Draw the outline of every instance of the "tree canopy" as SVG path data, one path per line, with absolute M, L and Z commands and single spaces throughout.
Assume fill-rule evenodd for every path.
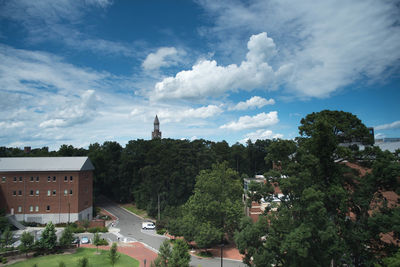
M 323 111 L 308 115 L 302 120 L 299 129 L 302 136 L 299 140 L 292 158 L 284 157 L 285 162 L 275 178 L 284 196 L 277 210 L 266 212 L 256 224 L 246 219 L 240 225 L 240 229 L 235 236 L 239 250 L 246 255 L 245 261 L 248 265 L 263 266 L 277 265 L 282 266 L 338 266 L 344 264 L 352 266 L 369 266 L 380 261 L 384 255 L 391 255 L 395 251 L 393 245 L 382 240 L 381 235 L 393 233 L 395 239 L 399 237 L 399 208 L 389 207 L 383 193 L 388 190 L 395 192 L 399 190 L 398 178 L 400 174 L 399 164 L 395 160 L 395 156 L 388 152 L 382 152 L 378 149 L 366 149 L 370 163 L 366 163 L 366 156 L 361 164 L 372 166 L 372 170 L 363 176 L 355 169 L 349 168 L 344 155 L 349 156 L 348 160 L 355 159 L 352 155 L 355 151 L 342 151 L 339 146 L 341 142 L 360 140 L 364 142 L 370 138 L 368 130 L 356 116 L 342 111 Z M 279 153 L 273 156 L 268 154 L 267 160 L 283 160 Z M 282 146 L 273 142 L 269 148 Z M 376 203 L 375 208 L 371 213 L 371 203 Z

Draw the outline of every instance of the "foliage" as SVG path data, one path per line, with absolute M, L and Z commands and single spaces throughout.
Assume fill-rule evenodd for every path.
M 66 265 L 62 260 L 60 263 L 59 261 L 58 267 L 66 267 Z
M 118 250 L 117 248 L 117 244 L 115 243 L 113 243 L 109 251 L 108 258 L 109 256 L 109 260 L 112 266 L 114 266 L 119 259 L 120 258 L 120 254 L 116 251 Z
M 93 239 L 93 243 L 96 247 L 98 252 L 98 247 L 101 243 L 101 241 L 100 236 L 98 232 L 97 231 L 94 235 Z
M 159 249 L 159 252 L 157 258 L 154 263 L 155 266 L 158 267 L 168 267 L 168 262 L 170 259 L 172 255 L 172 251 L 170 245 L 169 240 L 165 239 L 167 240 L 164 240 Z
M 80 258 L 78 261 L 78 267 L 88 267 L 89 265 L 89 261 L 87 257 L 82 257 L 84 258 Z
M 188 252 L 188 247 L 185 241 L 181 239 L 177 239 L 174 244 L 172 251 L 172 253 L 169 263 L 168 261 L 168 266 L 171 267 L 189 267 L 190 259 L 190 255 Z
M 13 237 L 12 231 L 11 231 L 9 227 L 7 227 L 4 231 L 1 236 L 1 241 L 0 239 L 2 246 L 2 247 L 6 247 L 10 245 L 11 245 Z
M 392 234 L 394 238 L 400 237 L 400 208 L 393 208 L 384 197 L 383 191 L 396 191 L 399 187 L 398 180 L 400 169 L 394 155 L 376 148 L 359 151 L 355 148 L 345 149 L 338 144 L 345 142 L 356 141 L 366 144 L 371 142 L 368 130 L 357 117 L 349 113 L 336 111 L 322 111 L 308 115 L 302 120 L 299 129 L 302 137 L 297 139 L 296 152 L 289 158 L 283 157 L 278 153 L 274 156 L 270 155 L 265 159 L 271 161 L 278 160 L 282 161 L 282 169 L 278 171 L 275 179 L 284 195 L 277 210 L 268 212 L 255 223 L 248 219 L 241 221 L 239 230 L 235 235 L 235 240 L 240 251 L 245 254 L 244 262 L 250 266 L 276 265 L 281 266 L 329 266 L 333 265 L 370 266 L 377 262 L 385 255 L 393 255 L 393 246 L 382 241 L 381 234 Z M 363 176 L 336 160 L 340 158 L 352 160 L 362 157 L 364 164 L 372 167 L 372 172 Z M 261 196 L 268 199 L 272 195 L 261 188 L 256 188 L 261 193 L 251 195 L 257 200 Z M 272 142 L 270 149 L 281 146 Z
M 57 238 L 54 225 L 53 226 L 52 222 L 49 222 L 46 226 L 42 233 L 40 241 L 38 243 L 40 249 L 45 251 L 48 252 L 53 251 L 57 244 Z
M 103 233 L 108 232 L 108 229 L 105 227 L 92 227 L 88 229 L 88 232 L 92 233 L 101 232 Z
M 34 236 L 30 233 L 25 231 L 25 232 L 22 233 L 20 240 L 21 242 L 21 246 L 20 244 L 19 249 L 22 253 L 26 253 L 26 255 L 32 249 L 34 242 Z
M 207 248 L 220 242 L 224 233 L 233 234 L 238 225 L 240 219 L 243 215 L 243 208 L 241 200 L 242 192 L 242 187 L 237 172 L 227 167 L 227 162 L 213 165 L 212 169 L 201 171 L 197 178 L 194 193 L 189 199 L 182 209 L 182 216 L 178 217 L 175 221 L 170 223 L 172 234 L 183 235 L 188 242 L 194 240 L 199 247 L 203 248 Z
M 61 247 L 69 247 L 74 239 L 73 231 L 72 226 L 68 226 L 66 227 L 65 227 L 60 238 L 59 243 Z
M 190 255 L 188 252 L 188 247 L 185 241 L 180 239 L 176 239 L 174 243 L 172 250 L 171 251 L 170 241 L 165 239 L 159 249 L 158 257 L 151 263 L 151 266 L 156 267 L 184 267 L 189 266 L 190 259 Z
M 88 229 L 90 225 L 90 221 L 86 219 L 82 220 L 82 225 L 85 229 L 87 232 L 87 228 Z

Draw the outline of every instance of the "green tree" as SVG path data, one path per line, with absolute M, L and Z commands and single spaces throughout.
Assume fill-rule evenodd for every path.
M 21 243 L 20 247 L 19 245 L 19 249 L 22 253 L 26 253 L 26 255 L 31 250 L 34 243 L 34 237 L 31 233 L 24 231 L 26 232 L 23 232 L 20 239 Z
M 372 173 L 361 178 L 344 164 L 338 163 L 337 158 L 354 159 L 355 154 L 361 152 L 341 148 L 339 144 L 351 141 L 359 141 L 365 144 L 371 142 L 368 130 L 357 117 L 349 113 L 336 111 L 322 111 L 308 115 L 302 120 L 299 128 L 301 136 L 298 140 L 296 152 L 293 157 L 287 158 L 288 152 L 283 158 L 280 154 L 267 156 L 266 160 L 285 160 L 281 170 L 275 179 L 284 195 L 277 210 L 271 211 L 254 224 L 248 220 L 241 223 L 240 228 L 235 237 L 239 250 L 246 255 L 244 260 L 248 265 L 265 266 L 273 264 L 284 266 L 326 266 L 335 265 L 340 262 L 353 266 L 372 265 L 387 246 L 380 240 L 380 233 L 388 233 L 392 231 L 397 238 L 399 220 L 397 215 L 397 209 L 389 208 L 382 196 L 381 190 L 396 190 L 399 182 L 393 177 L 400 177 L 400 172 L 394 160 L 388 154 L 373 150 L 374 155 L 364 159 L 363 163 L 371 159 Z M 370 216 L 370 206 L 373 201 L 381 203 L 377 207 L 377 212 Z M 264 192 L 262 197 L 267 198 L 272 195 Z M 388 249 L 384 251 L 391 256 L 392 250 Z M 355 216 L 349 217 L 350 210 Z M 271 150 L 276 145 L 271 145 Z
M 176 230 L 177 234 L 181 234 L 189 241 L 193 240 L 202 247 L 206 248 L 219 243 L 222 239 L 224 233 L 233 234 L 238 225 L 240 219 L 243 215 L 243 206 L 241 200 L 243 190 L 237 172 L 227 167 L 227 162 L 213 165 L 212 169 L 201 171 L 197 178 L 194 193 L 189 199 L 182 209 L 182 216 L 175 225 L 179 225 Z
M 61 247 L 69 247 L 74 239 L 73 231 L 71 226 L 66 226 L 68 227 L 65 227 L 60 238 L 59 243 Z
M 172 253 L 171 248 L 169 241 L 170 240 L 164 240 L 161 246 L 160 246 L 158 255 L 159 261 L 159 265 L 156 266 L 166 267 L 168 266 L 168 262 L 171 257 Z
M 11 245 L 12 240 L 13 238 L 13 234 L 9 227 L 7 227 L 4 231 L 1 236 L 1 242 L 3 246 L 7 246 Z
M 52 222 L 49 222 L 42 233 L 41 238 L 39 242 L 39 248 L 46 251 L 53 251 L 57 244 L 57 238 L 56 234 L 55 227 Z
M 90 221 L 86 219 L 82 220 L 82 225 L 85 229 L 87 232 L 87 228 L 88 229 L 90 225 Z
M 190 259 L 190 255 L 188 252 L 188 247 L 185 241 L 181 239 L 177 239 L 174 245 L 172 250 L 172 254 L 169 263 L 168 261 L 168 266 L 171 267 L 189 267 Z
M 120 257 L 119 253 L 118 252 L 117 244 L 115 243 L 113 243 L 108 254 L 109 259 L 112 266 L 114 266 L 116 262 L 117 262 Z
M 96 247 L 97 249 L 97 253 L 98 251 L 98 247 L 101 243 L 101 241 L 100 236 L 98 232 L 97 231 L 94 235 L 93 239 L 93 243 Z

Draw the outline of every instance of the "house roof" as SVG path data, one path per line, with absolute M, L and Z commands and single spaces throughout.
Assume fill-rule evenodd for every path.
M 7 172 L 30 171 L 76 171 L 95 170 L 93 165 L 88 157 L 16 157 L 14 158 L 11 157 L 7 158 L 0 158 L 0 172 Z

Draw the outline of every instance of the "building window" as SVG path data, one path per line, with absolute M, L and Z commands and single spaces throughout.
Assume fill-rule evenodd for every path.
M 47 205 L 46 210 L 49 211 L 50 211 L 50 205 Z
M 33 212 L 33 206 L 30 206 L 30 212 Z
M 18 193 L 19 196 L 22 196 L 22 190 L 19 190 Z
M 31 183 L 32 182 L 34 181 L 34 177 L 32 175 L 30 178 Z
M 15 183 L 17 181 L 17 177 L 14 177 L 13 180 Z
M 33 196 L 34 194 L 34 190 L 30 190 L 30 195 Z
M 51 177 L 49 175 L 48 177 L 48 182 L 52 181 L 51 180 Z
M 65 183 L 67 180 L 68 182 L 68 177 L 66 175 L 64 178 Z
M 36 194 L 38 197 L 39 193 L 39 190 L 36 190 Z
M 6 182 L 6 177 L 2 177 L 2 182 Z
M 53 190 L 53 195 L 56 195 L 56 190 Z
M 18 206 L 18 212 L 22 212 L 22 207 L 20 206 Z
M 56 176 L 53 176 L 53 182 L 57 181 L 56 180 Z
M 22 177 L 19 177 L 19 181 L 22 182 L 23 181 Z
M 39 206 L 36 206 L 35 209 L 36 212 L 40 211 L 39 210 Z
M 47 196 L 50 196 L 51 194 L 51 190 L 48 190 L 47 192 Z
M 70 189 L 70 195 L 74 194 L 73 193 L 72 189 Z
M 36 177 L 36 182 L 39 182 L 39 176 Z
M 67 195 L 68 194 L 68 190 L 66 188 L 64 191 L 64 195 Z
M 73 176 L 70 176 L 70 181 L 73 181 Z
M 14 189 L 13 194 L 13 196 L 16 196 L 16 191 Z

